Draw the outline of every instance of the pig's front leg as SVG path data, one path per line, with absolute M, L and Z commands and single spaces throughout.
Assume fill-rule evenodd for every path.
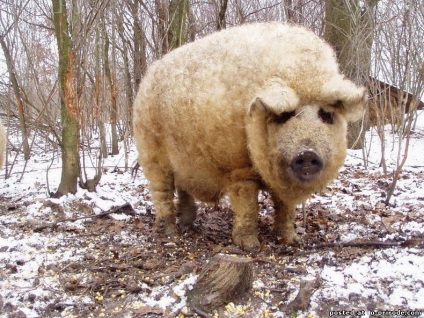
M 273 231 L 277 238 L 285 243 L 289 244 L 298 243 L 299 239 L 295 231 L 294 225 L 295 215 L 296 210 L 294 204 L 287 204 L 278 198 L 277 196 L 273 195 L 272 198 L 274 202 L 275 211 L 274 226 Z
M 230 186 L 227 191 L 229 195 L 231 204 L 234 214 L 234 221 L 232 238 L 235 244 L 239 246 L 243 249 L 250 252 L 255 252 L 259 250 L 260 246 L 258 238 L 258 194 L 259 188 L 257 183 L 252 181 L 239 181 Z

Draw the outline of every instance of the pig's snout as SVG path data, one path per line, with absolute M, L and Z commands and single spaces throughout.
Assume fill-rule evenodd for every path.
M 297 178 L 302 181 L 310 181 L 322 170 L 323 166 L 323 161 L 319 155 L 316 152 L 309 150 L 303 151 L 297 154 L 290 163 L 290 167 L 292 171 Z

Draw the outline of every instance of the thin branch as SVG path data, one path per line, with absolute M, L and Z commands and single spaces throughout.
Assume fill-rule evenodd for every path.
M 385 241 L 358 241 L 340 242 L 336 242 L 326 243 L 308 246 L 305 247 L 308 249 L 316 249 L 333 248 L 356 247 L 362 248 L 363 247 L 385 248 L 392 247 L 420 247 L 420 248 L 424 247 L 424 243 L 422 239 L 410 239 L 408 240 L 395 242 Z
M 55 222 L 43 224 L 39 226 L 37 226 L 34 230 L 35 232 L 39 232 L 47 228 L 55 228 L 61 223 L 70 222 L 74 222 L 78 220 L 89 219 L 91 219 L 105 216 L 111 214 L 120 212 L 126 214 L 134 215 L 135 213 L 130 203 L 126 203 L 120 206 L 116 207 L 115 207 L 109 210 L 98 214 L 87 216 L 72 218 L 67 218 L 59 220 Z M 130 210 L 128 211 L 125 210 Z

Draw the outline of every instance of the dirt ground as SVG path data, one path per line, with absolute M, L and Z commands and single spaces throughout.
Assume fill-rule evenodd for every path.
M 62 203 L 47 199 L 38 201 L 36 217 L 28 218 L 29 208 L 33 203 L 21 198 L 1 198 L 0 215 L 0 281 L 3 290 L 0 294 L 0 317 L 20 318 L 31 317 L 326 317 L 356 316 L 384 317 L 382 310 L 408 310 L 413 314 L 424 308 L 419 292 L 424 288 L 424 275 L 411 281 L 395 275 L 396 257 L 417 257 L 410 260 L 413 270 L 423 272 L 423 262 L 415 262 L 423 257 L 423 197 L 413 205 L 404 200 L 401 205 L 386 206 L 382 203 L 370 204 L 370 196 L 378 197 L 389 180 L 386 176 L 371 175 L 352 165 L 343 171 L 338 181 L 327 189 L 325 193 L 314 196 L 305 206 L 305 220 L 300 206 L 296 221 L 297 231 L 302 240 L 300 246 L 286 246 L 271 235 L 273 205 L 265 192 L 260 194 L 260 230 L 261 252 L 256 255 L 248 255 L 231 244 L 232 213 L 224 199 L 219 207 L 199 204 L 198 217 L 192 229 L 173 241 L 159 235 L 154 230 L 154 212 L 146 186 L 141 185 L 132 190 L 138 197 L 138 204 L 123 204 L 93 217 L 93 208 L 89 198 L 80 198 Z M 235 298 L 210 314 L 190 307 L 185 296 L 206 263 L 218 253 L 250 258 L 253 271 L 253 283 L 249 293 Z M 408 299 L 408 293 L 399 305 L 393 305 L 391 297 L 399 287 L 418 295 Z M 393 263 L 393 275 L 377 276 L 373 263 L 389 272 Z M 403 178 L 412 178 L 422 185 L 423 175 L 415 171 L 411 174 L 405 173 Z M 346 269 L 359 265 L 356 273 L 346 274 Z M 411 222 L 419 227 L 416 231 L 404 226 Z M 335 280 L 340 273 L 342 284 Z

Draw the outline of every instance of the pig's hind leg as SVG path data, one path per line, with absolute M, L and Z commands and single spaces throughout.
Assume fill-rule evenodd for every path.
M 189 229 L 192 225 L 196 218 L 197 209 L 194 198 L 190 194 L 185 191 L 178 188 L 177 190 L 178 200 L 176 205 L 177 211 L 177 215 L 179 218 L 179 226 L 182 231 Z
M 175 190 L 173 173 L 169 170 L 165 170 L 163 165 L 162 165 L 157 162 L 151 162 L 144 167 L 144 172 L 150 184 L 150 190 L 153 202 L 156 209 L 156 218 L 155 222 L 157 231 L 171 237 L 178 235 L 178 229 L 176 223 L 176 216 L 174 204 L 174 190 Z

